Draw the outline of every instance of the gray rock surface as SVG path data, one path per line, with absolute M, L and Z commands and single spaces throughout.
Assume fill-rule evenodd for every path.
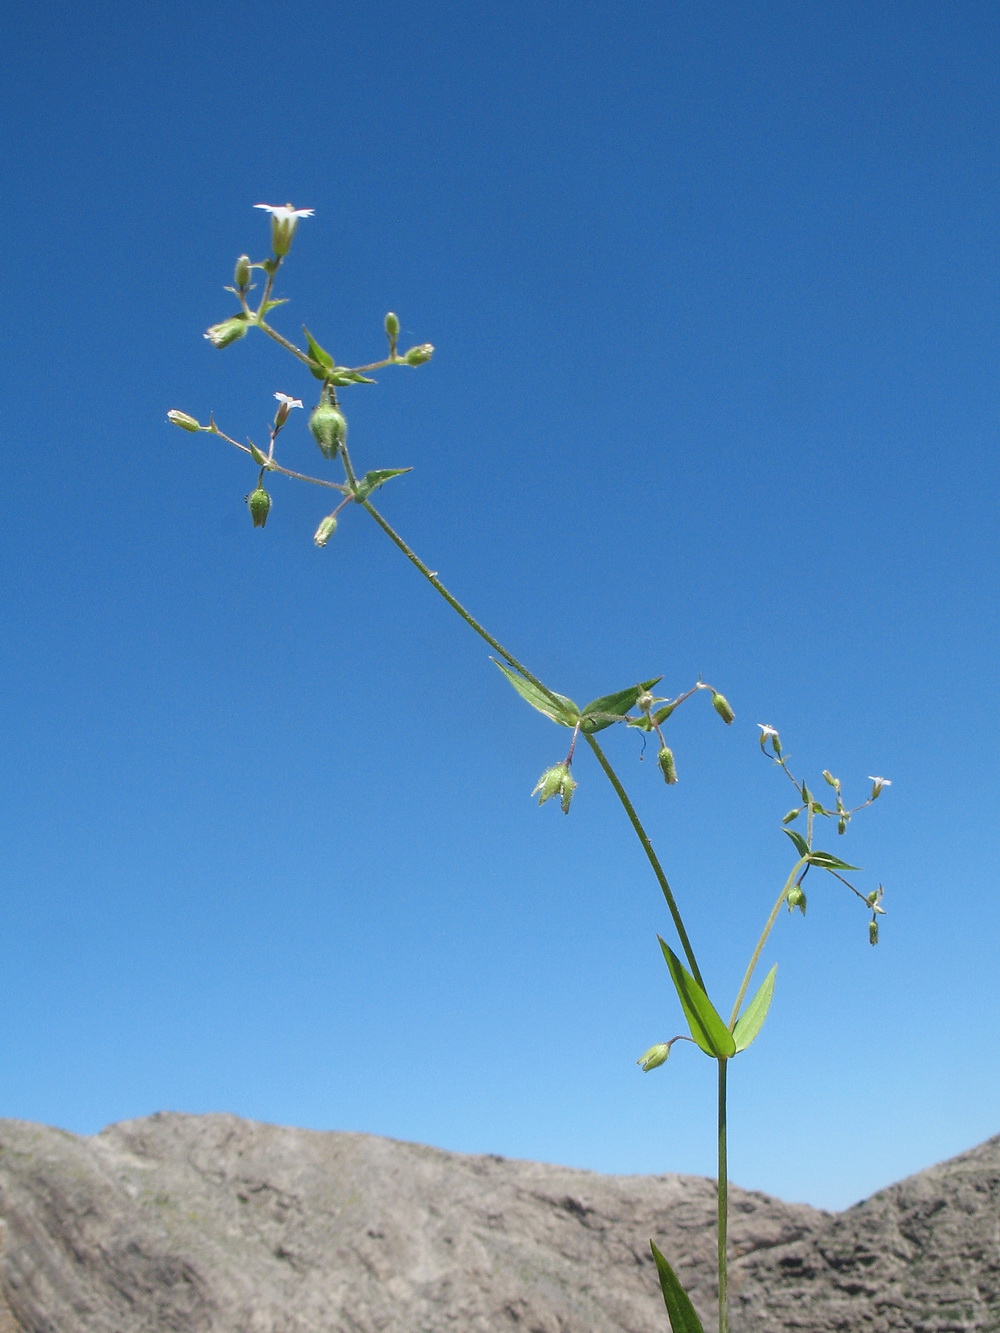
M 713 1300 L 714 1188 L 710 1180 L 681 1176 L 617 1177 L 495 1157 L 471 1157 L 364 1135 L 279 1128 L 221 1115 L 162 1114 L 113 1126 L 90 1139 L 13 1120 L 0 1126 L 0 1333 L 501 1333 L 666 1333 L 667 1324 L 646 1242 L 652 1235 L 678 1269 L 709 1327 Z M 1000 1137 L 836 1215 L 733 1188 L 731 1238 L 735 1259 L 733 1333 L 911 1330 L 915 1333 L 1000 1329 Z

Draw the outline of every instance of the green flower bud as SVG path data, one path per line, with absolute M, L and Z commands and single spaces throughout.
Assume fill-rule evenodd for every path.
M 347 423 L 340 411 L 324 396 L 311 415 L 309 421 L 309 427 L 322 453 L 329 459 L 335 459 L 341 446 L 346 442 Z
M 827 770 L 823 770 L 822 775 L 824 779 L 830 786 L 839 791 L 841 786 L 840 781 L 836 778 Z
M 174 409 L 168 412 L 167 418 L 170 423 L 183 429 L 190 432 L 198 432 L 205 428 L 195 419 L 188 414 L 182 411 Z
M 839 835 L 845 835 L 847 828 L 847 821 L 845 817 L 838 820 L 837 831 Z
M 271 506 L 271 497 L 262 486 L 258 486 L 246 499 L 249 507 L 254 527 L 264 528 Z
M 730 705 L 724 696 L 717 692 L 713 692 L 712 703 L 715 710 L 727 725 L 731 724 L 735 720 L 735 715 Z
M 433 345 L 429 344 L 422 344 L 410 348 L 405 354 L 403 359 L 408 366 L 417 366 L 425 363 L 431 359 L 434 351 Z
M 657 757 L 657 761 L 665 780 L 668 785 L 672 785 L 677 782 L 677 778 L 673 753 L 668 747 L 664 746 L 660 750 Z
M 649 1048 L 637 1061 L 644 1073 L 648 1072 L 664 1064 L 670 1055 L 670 1043 L 658 1043 Z
M 802 807 L 796 807 L 788 812 L 782 819 L 782 825 L 788 825 L 794 821 L 802 811 Z
M 874 946 L 877 945 L 879 938 L 879 924 L 877 918 L 873 917 L 869 923 L 869 943 Z
M 795 885 L 788 893 L 786 901 L 790 912 L 797 907 L 804 916 L 806 913 L 806 896 L 800 885 Z
M 234 285 L 241 291 L 246 291 L 250 285 L 251 263 L 248 255 L 244 254 L 237 259 L 234 272 Z
M 385 332 L 389 342 L 391 355 L 395 355 L 397 341 L 400 330 L 400 326 L 398 318 L 395 313 L 390 311 L 386 314 L 384 322 Z
M 317 547 L 324 548 L 330 537 L 335 533 L 337 526 L 337 520 L 334 516 L 330 515 L 322 520 L 314 536 L 314 542 Z
M 223 348 L 245 336 L 250 326 L 248 316 L 243 312 L 208 328 L 204 336 L 214 347 Z
M 547 769 L 542 775 L 531 794 L 539 796 L 539 805 L 558 795 L 561 799 L 561 806 L 564 813 L 568 813 L 573 794 L 577 785 L 570 773 L 568 763 L 564 761 Z

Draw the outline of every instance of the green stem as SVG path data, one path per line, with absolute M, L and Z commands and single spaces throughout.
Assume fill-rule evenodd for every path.
M 699 985 L 705 988 L 695 955 L 669 884 L 647 834 L 625 790 L 602 749 L 591 735 L 587 733 L 586 738 L 618 797 L 642 846 L 663 894 L 692 972 Z M 394 543 L 445 600 L 470 627 L 503 657 L 505 661 L 539 689 L 555 704 L 560 702 L 556 696 L 477 621 L 448 590 L 368 500 L 362 505 Z
M 744 975 L 732 1012 L 728 1028 L 733 1031 L 754 972 L 765 944 L 777 918 L 780 908 L 802 868 L 808 863 L 803 856 L 794 866 L 770 913 Z
M 718 1156 L 717 1207 L 719 1333 L 728 1333 L 728 1175 L 727 1150 L 727 1059 L 721 1057 L 718 1061 Z
M 671 889 L 651 842 L 627 793 L 602 749 L 591 734 L 586 734 L 586 739 L 617 795 L 650 863 L 666 902 L 681 944 L 695 979 L 702 988 L 706 989 L 696 958 Z

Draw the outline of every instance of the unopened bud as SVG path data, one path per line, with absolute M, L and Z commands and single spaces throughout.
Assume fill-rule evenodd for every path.
M 788 825 L 794 821 L 802 811 L 803 807 L 799 806 L 791 810 L 783 817 L 782 822 L 783 825 Z
M 234 272 L 234 284 L 241 292 L 245 292 L 249 286 L 251 271 L 251 263 L 248 255 L 244 254 L 237 259 Z
M 806 896 L 800 885 L 795 885 L 789 891 L 786 900 L 790 912 L 797 907 L 804 916 L 806 913 Z
M 664 746 L 660 750 L 657 757 L 657 761 L 666 783 L 671 786 L 677 782 L 677 777 L 673 753 L 669 747 Z
M 839 791 L 840 787 L 840 781 L 836 778 L 827 770 L 823 770 L 822 775 L 824 779 L 830 786 Z
M 712 703 L 715 710 L 727 725 L 731 724 L 735 720 L 735 715 L 730 705 L 724 696 L 717 692 L 713 692 Z
M 309 427 L 322 453 L 329 459 L 335 459 L 340 448 L 346 441 L 347 421 L 335 406 L 324 396 L 309 418 Z
M 869 941 L 872 946 L 877 945 L 879 937 L 879 924 L 877 918 L 873 917 L 869 924 Z
M 321 548 L 325 546 L 331 536 L 335 533 L 337 526 L 337 520 L 334 516 L 330 515 L 322 520 L 318 527 L 314 536 L 314 542 L 316 546 Z
M 531 794 L 539 796 L 539 806 L 556 796 L 561 797 L 561 806 L 564 813 L 568 813 L 573 794 L 577 785 L 570 773 L 568 763 L 564 761 L 547 769 L 542 775 Z
M 168 412 L 167 418 L 170 423 L 183 429 L 190 432 L 197 432 L 204 429 L 199 422 L 188 414 L 182 411 L 174 409 Z
M 253 522 L 253 526 L 263 528 L 266 524 L 271 505 L 271 497 L 263 487 L 259 486 L 246 498 Z
M 390 311 L 385 315 L 384 326 L 386 334 L 393 348 L 394 348 L 400 331 L 399 319 L 395 313 Z
M 422 344 L 410 348 L 405 354 L 403 359 L 408 366 L 417 366 L 425 363 L 431 359 L 434 351 L 433 345 L 429 344 Z
M 664 1064 L 670 1055 L 670 1043 L 658 1043 L 649 1048 L 637 1061 L 643 1072 L 648 1072 Z
M 841 818 L 838 820 L 837 831 L 839 835 L 845 835 L 847 828 L 847 822 L 846 818 Z
M 210 327 L 203 336 L 216 347 L 223 348 L 245 336 L 250 326 L 247 315 L 241 313 Z

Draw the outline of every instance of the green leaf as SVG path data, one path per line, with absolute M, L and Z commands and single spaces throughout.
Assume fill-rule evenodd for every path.
M 355 383 L 376 383 L 375 379 L 364 375 L 358 371 L 336 366 L 327 377 L 337 386 L 343 386 Z
M 857 871 L 861 868 L 846 863 L 828 852 L 816 851 L 809 855 L 810 864 L 829 870 L 840 870 Z
M 753 997 L 738 1019 L 733 1033 L 737 1053 L 747 1048 L 755 1039 L 762 1027 L 772 1000 L 777 964 L 771 968 Z
M 303 332 L 306 338 L 309 351 L 309 355 L 315 366 L 310 367 L 312 374 L 318 379 L 323 380 L 327 379 L 327 372 L 334 368 L 334 360 L 332 356 L 316 343 L 308 329 L 303 324 Z
M 254 462 L 261 466 L 267 467 L 268 463 L 266 456 L 254 445 L 252 441 L 248 439 L 248 445 Z
M 559 703 L 554 703 L 534 685 L 523 677 L 495 659 L 492 659 L 518 693 L 534 708 L 562 726 L 575 727 L 580 719 L 579 710 L 572 700 L 559 694 L 553 695 Z
M 370 471 L 359 481 L 353 497 L 356 503 L 362 503 L 370 496 L 373 491 L 392 478 L 410 472 L 413 468 L 403 468 L 399 469 L 386 469 Z
M 613 724 L 614 718 L 624 716 L 636 703 L 640 694 L 653 688 L 663 678 L 661 676 L 618 692 L 595 699 L 584 708 L 582 730 L 588 734 L 593 734 Z M 604 718 L 594 715 L 611 715 Z
M 736 1045 L 732 1034 L 703 989 L 662 939 L 658 937 L 661 948 L 693 1038 L 703 1051 L 714 1058 L 730 1058 L 736 1053 Z
M 784 831 L 794 843 L 801 857 L 808 857 L 810 853 L 808 844 L 805 838 L 799 832 L 785 827 Z
M 673 1270 L 654 1242 L 650 1241 L 650 1247 L 657 1269 L 662 1293 L 670 1322 L 672 1333 L 704 1333 L 703 1326 L 690 1300 Z
M 266 302 L 259 313 L 261 316 L 265 316 L 273 309 L 288 302 L 289 298 L 281 298 L 279 299 L 271 299 Z

